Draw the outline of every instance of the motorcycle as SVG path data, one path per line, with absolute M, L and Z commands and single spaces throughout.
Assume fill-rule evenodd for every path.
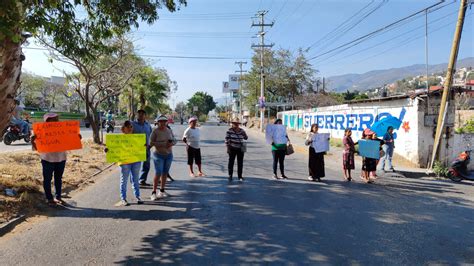
M 470 156 L 471 150 L 468 150 L 463 152 L 454 160 L 449 169 L 448 176 L 452 181 L 456 182 L 460 182 L 463 180 L 469 180 L 474 181 L 474 174 L 473 172 L 469 172 L 467 167 L 470 162 Z
M 30 143 L 31 141 L 31 134 L 27 134 L 25 135 L 21 133 L 21 131 L 20 126 L 14 124 L 10 124 L 7 128 L 6 131 L 3 136 L 3 141 L 5 145 L 11 145 L 11 143 L 15 141 L 21 140 L 23 139 L 26 143 Z
M 113 133 L 114 131 L 115 125 L 115 121 L 112 120 L 108 120 L 106 123 L 106 132 L 109 133 Z

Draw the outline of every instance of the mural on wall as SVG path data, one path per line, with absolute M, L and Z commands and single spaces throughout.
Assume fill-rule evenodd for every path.
M 312 124 L 317 124 L 321 131 L 322 132 L 331 132 L 332 137 L 337 137 L 342 138 L 343 131 L 347 128 L 351 128 L 355 135 L 359 137 L 364 129 L 372 126 L 376 122 L 387 117 L 395 117 L 402 121 L 404 126 L 405 132 L 409 133 L 409 121 L 404 121 L 407 111 L 405 107 L 397 108 L 393 108 L 379 112 L 377 107 L 372 108 L 366 108 L 358 110 L 338 110 L 334 111 L 326 110 L 318 110 L 310 112 L 292 113 L 282 113 L 283 123 L 291 129 L 296 130 L 303 130 L 308 131 Z M 408 132 L 405 126 L 406 124 L 408 127 Z

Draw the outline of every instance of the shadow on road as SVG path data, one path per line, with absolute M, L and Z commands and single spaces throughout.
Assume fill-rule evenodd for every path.
M 110 217 L 120 219 L 140 220 L 153 219 L 175 221 L 174 225 L 158 230 L 155 234 L 144 237 L 141 245 L 133 250 L 137 255 L 125 257 L 115 263 L 132 265 L 153 264 L 261 264 L 318 263 L 341 264 L 357 263 L 386 264 L 416 264 L 424 262 L 451 263 L 474 263 L 474 243 L 471 236 L 474 232 L 469 223 L 474 218 L 472 202 L 446 196 L 442 197 L 424 193 L 412 193 L 408 195 L 399 192 L 407 190 L 414 192 L 451 193 L 450 186 L 432 184 L 428 186 L 403 182 L 397 186 L 392 186 L 390 191 L 383 186 L 339 182 L 334 180 L 323 183 L 312 183 L 301 181 L 276 182 L 259 178 L 249 178 L 242 184 L 235 181 L 229 184 L 224 177 L 211 177 L 178 184 L 175 190 L 185 190 L 183 197 L 173 197 L 157 204 L 183 209 L 183 211 L 135 211 L 77 210 L 77 217 Z M 449 214 L 444 208 L 449 205 Z M 349 192 L 345 187 L 352 187 Z M 394 197 L 397 203 L 393 205 Z

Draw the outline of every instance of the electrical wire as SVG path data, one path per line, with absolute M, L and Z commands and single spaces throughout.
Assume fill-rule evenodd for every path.
M 410 15 L 400 19 L 387 25 L 369 33 L 357 38 L 353 40 L 338 46 L 337 47 L 330 50 L 314 56 L 308 59 L 310 61 L 330 53 L 337 51 L 342 48 L 344 48 L 354 43 L 355 43 L 359 44 L 373 36 L 377 34 L 379 34 L 386 31 L 399 24 L 424 12 L 428 9 L 436 6 L 444 2 L 438 2 L 438 3 L 431 6 L 420 11 L 418 11 Z
M 156 58 L 162 58 L 183 59 L 194 59 L 215 60 L 238 60 L 243 59 L 248 60 L 251 58 L 247 57 L 242 57 L 222 56 L 193 56 L 173 55 L 158 55 L 142 54 L 138 54 L 136 55 L 141 57 Z M 48 49 L 46 48 L 34 47 L 24 47 L 21 49 L 32 50 L 39 50 L 48 51 Z

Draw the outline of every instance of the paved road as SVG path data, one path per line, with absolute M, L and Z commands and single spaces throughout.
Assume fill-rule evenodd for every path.
M 0 142 L 0 153 L 12 152 L 17 151 L 31 150 L 31 145 L 30 143 L 26 143 L 22 140 L 18 141 L 14 141 L 11 145 L 6 145 L 2 142 Z M 92 130 L 90 129 L 85 128 L 81 128 L 81 134 L 83 138 L 83 139 L 92 138 Z
M 33 225 L 32 229 L 0 239 L 0 264 L 39 265 L 89 264 L 121 264 L 136 265 L 157 263 L 202 265 L 241 264 L 373 264 L 418 265 L 432 263 L 453 264 L 474 263 L 474 207 L 473 198 L 474 186 L 447 182 L 413 179 L 380 179 L 377 184 L 347 183 L 341 181 L 339 165 L 327 160 L 327 179 L 322 183 L 306 182 L 306 154 L 295 154 L 287 159 L 287 174 L 291 179 L 287 181 L 270 181 L 271 157 L 269 149 L 256 133 L 251 133 L 244 173 L 247 179 L 244 183 L 226 181 L 226 156 L 222 141 L 225 131 L 223 126 L 203 126 L 202 131 L 202 146 L 207 177 L 190 179 L 186 172 L 184 148 L 181 143 L 175 149 L 175 160 L 171 171 L 177 181 L 170 185 L 169 192 L 173 197 L 160 201 L 126 207 L 112 207 L 118 199 L 118 172 L 102 177 L 92 186 L 74 197 L 75 207 L 58 211 L 50 218 Z M 184 128 L 177 126 L 175 130 L 179 136 Z M 151 192 L 146 189 L 141 192 L 147 197 Z

